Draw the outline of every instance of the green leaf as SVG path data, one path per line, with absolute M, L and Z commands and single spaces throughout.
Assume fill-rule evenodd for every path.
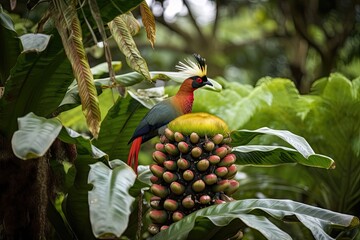
M 129 219 L 131 206 L 135 199 L 128 192 L 129 188 L 135 183 L 136 175 L 132 169 L 120 160 L 114 160 L 110 162 L 112 166 L 111 170 L 108 166 L 100 162 L 90 165 L 90 170 L 88 179 L 88 183 L 93 185 L 93 189 L 89 193 L 89 203 L 90 219 L 94 235 L 98 238 L 113 236 L 120 237 L 127 227 Z
M 1 85 L 4 85 L 9 75 L 11 69 L 15 64 L 18 57 L 22 50 L 21 42 L 14 28 L 14 25 L 9 15 L 4 12 L 0 4 L 0 53 L 1 51 L 0 58 L 0 81 Z
M 83 154 L 88 154 L 94 158 L 94 159 L 98 159 L 104 157 L 108 160 L 108 155 L 99 149 L 94 146 L 89 138 L 85 137 L 84 136 L 69 128 L 63 127 L 60 132 L 58 137 L 61 141 L 72 144 L 76 144 L 78 153 Z
M 119 98 L 111 109 L 109 110 L 107 115 L 103 121 L 102 124 L 101 130 L 99 134 L 99 138 L 93 142 L 95 146 L 99 147 L 101 149 L 109 155 L 110 159 L 119 159 L 126 162 L 130 146 L 128 143 L 136 127 L 148 110 L 144 107 L 137 101 L 129 96 L 125 98 Z
M 329 169 L 330 168 L 335 168 L 335 164 L 333 160 L 326 156 L 318 154 L 313 154 L 306 157 L 301 153 L 295 149 L 279 146 L 269 146 L 251 145 L 242 146 L 234 147 L 232 151 L 237 157 L 236 164 L 243 165 L 266 166 L 275 166 L 280 164 L 295 163 L 307 166 L 323 168 Z
M 49 117 L 59 105 L 63 98 L 66 92 L 68 87 L 73 80 L 72 69 L 67 59 L 64 54 L 59 37 L 53 37 L 50 41 L 45 51 L 41 52 L 34 51 L 21 53 L 10 73 L 10 77 L 6 82 L 4 95 L 0 100 L 0 128 L 3 133 L 10 137 L 17 128 L 17 118 L 25 115 L 30 112 L 42 117 Z
M 25 116 L 18 119 L 19 130 L 15 132 L 12 138 L 12 146 L 14 154 L 19 158 L 25 160 L 29 159 L 36 158 L 43 156 L 50 147 L 53 142 L 57 137 L 62 127 L 62 125 L 60 121 L 56 119 L 48 119 L 41 117 L 39 117 L 32 113 L 30 113 Z
M 88 193 L 91 189 L 91 185 L 88 184 L 88 176 L 90 169 L 90 165 L 98 162 L 88 155 L 78 155 L 78 156 L 75 162 L 76 171 L 76 175 L 75 180 L 73 185 L 70 189 L 63 203 L 63 211 L 71 227 L 79 239 L 85 239 L 90 240 L 95 239 L 92 230 L 89 213 Z
M 39 34 L 35 34 L 29 33 L 31 34 L 25 34 L 21 36 L 20 37 L 23 47 L 23 51 L 34 51 L 41 52 L 45 50 L 48 45 L 49 42 L 51 37 L 50 35 L 43 34 L 37 33 Z
M 359 219 L 353 216 L 339 213 L 288 200 L 260 199 L 249 199 L 245 200 L 240 200 L 208 207 L 197 211 L 187 216 L 183 219 L 173 224 L 166 230 L 162 231 L 153 237 L 152 240 L 163 239 L 172 239 L 176 240 L 189 239 L 212 239 L 212 236 L 206 235 L 202 230 L 198 236 L 194 230 L 199 220 L 208 222 L 200 225 L 205 228 L 210 234 L 215 226 L 224 228 L 233 221 L 239 221 L 238 229 L 243 228 L 243 224 L 258 231 L 265 237 L 270 240 L 287 239 L 291 239 L 288 234 L 278 228 L 271 222 L 265 219 L 269 218 L 273 220 L 286 222 L 290 220 L 294 222 L 300 222 L 311 231 L 315 239 L 332 239 L 329 235 L 332 229 L 344 230 L 359 226 Z M 220 233 L 227 234 L 219 229 Z

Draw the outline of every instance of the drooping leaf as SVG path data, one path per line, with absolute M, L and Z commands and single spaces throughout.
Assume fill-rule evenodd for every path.
M 122 99 L 120 98 L 116 101 L 113 107 L 109 110 L 107 115 L 103 121 L 101 130 L 98 139 L 94 141 L 94 145 L 98 147 L 104 151 L 109 155 L 110 159 L 119 159 L 126 162 L 130 146 L 128 143 L 136 127 L 148 110 L 144 107 L 137 101 L 129 96 L 126 97 Z
M 286 239 L 292 239 L 289 235 L 277 227 L 271 222 L 265 219 L 270 218 L 277 221 L 285 221 L 300 222 L 311 231 L 315 239 L 332 239 L 329 235 L 332 229 L 343 230 L 350 229 L 360 225 L 359 219 L 353 216 L 339 213 L 288 200 L 260 199 L 248 199 L 246 200 L 240 200 L 221 204 L 201 209 L 187 216 L 183 219 L 173 224 L 166 230 L 162 231 L 153 237 L 152 240 L 163 239 L 172 239 L 176 240 L 189 239 L 213 239 L 211 235 L 205 234 L 206 232 L 211 233 L 215 227 L 220 227 L 217 234 L 227 234 L 226 226 L 233 221 L 237 221 L 238 231 L 245 226 L 258 230 L 264 237 L 271 240 Z M 199 220 L 207 222 L 201 224 L 203 231 L 193 231 Z
M 306 140 L 302 137 L 292 133 L 289 131 L 285 130 L 281 130 L 271 129 L 267 127 L 263 127 L 255 130 L 246 130 L 246 129 L 234 131 L 231 134 L 232 141 L 232 145 L 238 146 L 240 145 L 244 145 L 250 142 L 256 136 L 265 134 L 277 136 L 292 146 L 306 157 L 310 155 L 314 154 L 314 152 Z
M 127 227 L 131 210 L 131 206 L 135 199 L 129 194 L 129 188 L 135 183 L 136 175 L 132 169 L 120 160 L 113 160 L 109 163 L 112 165 L 112 169 L 100 162 L 90 165 L 90 170 L 88 180 L 89 184 L 93 184 L 93 188 L 88 195 L 90 218 L 94 235 L 98 238 L 113 236 L 120 237 Z
M 17 57 L 21 53 L 22 49 L 21 43 L 14 28 L 14 25 L 11 19 L 3 10 L 0 4 L 0 53 L 1 51 L 0 58 L 0 82 L 3 86 L 9 75 L 11 68 L 15 65 Z
M 82 32 L 80 22 L 77 15 L 74 1 L 70 1 L 70 3 L 66 5 L 62 0 L 58 0 L 53 2 L 54 15 L 52 16 L 61 37 L 66 54 L 71 63 L 73 70 L 73 72 L 79 86 L 79 93 L 82 104 L 83 111 L 90 131 L 95 138 L 97 138 L 100 128 L 101 115 L 98 103 L 97 95 L 93 80 L 93 78 L 82 41 Z
M 125 21 L 124 21 L 122 16 L 118 16 L 108 23 L 109 28 L 119 48 L 125 56 L 128 64 L 131 68 L 143 75 L 147 80 L 151 80 L 151 78 L 146 61 L 143 59 L 138 49 L 137 48 L 135 43 L 127 26 Z
M 331 168 L 335 168 L 335 164 L 333 160 L 326 156 L 318 154 L 313 154 L 305 156 L 300 152 L 294 149 L 280 146 L 272 146 L 250 145 L 243 146 L 234 147 L 232 151 L 237 157 L 236 164 L 242 165 L 265 166 L 274 166 L 282 164 L 295 163 L 307 166 L 330 169 Z
M 145 28 L 149 42 L 151 43 L 152 48 L 154 48 L 155 41 L 156 37 L 155 20 L 155 19 L 149 7 L 146 2 L 147 1 L 143 1 L 140 5 L 140 11 L 142 19 L 143 24 Z
M 48 119 L 41 117 L 39 117 L 32 113 L 30 113 L 25 116 L 18 119 L 19 130 L 15 132 L 12 138 L 12 146 L 14 154 L 19 158 L 25 160 L 29 159 L 36 158 L 43 156 L 50 147 L 53 142 L 57 137 L 62 127 L 62 125 L 60 121 L 56 119 Z
M 109 70 L 108 68 L 108 64 L 106 63 L 101 63 L 97 65 L 96 65 L 90 69 L 94 77 L 94 79 L 96 79 L 100 78 L 104 75 L 108 75 Z M 112 61 L 112 66 L 114 70 L 115 71 L 119 71 L 122 67 L 122 62 L 120 61 Z
M 123 13 L 122 18 L 129 30 L 132 36 L 136 35 L 140 30 L 141 28 L 139 21 L 135 18 L 131 12 L 128 12 L 124 14 Z
M 17 129 L 17 118 L 25 115 L 30 112 L 43 117 L 49 117 L 59 105 L 63 98 L 69 85 L 72 81 L 73 77 L 70 64 L 64 53 L 58 36 L 55 35 L 50 41 L 45 51 L 41 52 L 34 51 L 21 53 L 15 65 L 10 72 L 10 76 L 6 83 L 4 95 L 0 100 L 0 128 L 2 132 L 9 136 Z

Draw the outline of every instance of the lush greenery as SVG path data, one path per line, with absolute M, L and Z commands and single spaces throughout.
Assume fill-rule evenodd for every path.
M 41 20 L 38 29 L 42 34 L 22 34 L 16 31 L 11 17 L 0 7 L 0 86 L 2 91 L 0 97 L 0 238 L 63 239 L 127 238 L 132 239 L 151 238 L 147 232 L 148 219 L 149 181 L 150 172 L 144 160 L 138 175 L 123 162 L 127 157 L 129 147 L 127 143 L 137 124 L 151 106 L 164 97 L 164 92 L 172 95 L 184 77 L 174 72 L 150 71 L 132 39 L 137 20 L 128 13 L 118 16 L 119 12 L 127 12 L 140 4 L 149 40 L 153 43 L 154 28 L 147 5 L 140 1 L 120 1 L 115 9 L 112 2 L 90 1 L 82 8 L 76 8 L 76 1 L 51 1 L 49 5 L 50 21 Z M 223 118 L 232 130 L 232 145 L 239 169 L 236 179 L 240 182 L 240 189 L 234 196 L 234 201 L 198 210 L 151 239 L 207 239 L 237 239 L 244 235 L 244 239 L 350 239 L 355 238 L 359 228 L 359 210 L 360 168 L 358 163 L 360 150 L 358 118 L 359 114 L 360 78 L 350 80 L 337 72 L 313 82 L 309 95 L 299 95 L 298 85 L 288 79 L 267 77 L 259 80 L 255 87 L 217 78 L 212 91 L 200 90 L 196 92 L 194 112 L 208 112 Z M 115 74 L 121 63 L 112 61 L 107 54 L 108 63 L 90 69 L 84 47 L 93 41 L 92 34 L 106 36 L 108 28 L 117 38 L 116 42 L 134 72 Z M 155 81 L 174 83 L 164 88 L 157 88 L 153 91 L 136 91 L 152 87 Z M 83 119 L 83 124 L 71 124 L 74 115 Z M 105 30 L 104 23 L 114 19 Z M 143 147 L 145 155 L 151 151 Z M 86 24 L 93 25 L 94 33 Z M 328 49 L 322 49 L 324 55 Z M 59 21 L 63 16 L 66 21 Z

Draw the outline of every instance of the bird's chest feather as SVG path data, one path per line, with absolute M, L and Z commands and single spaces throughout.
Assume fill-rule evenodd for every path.
M 192 110 L 192 109 L 194 98 L 193 94 L 186 94 L 179 96 L 177 96 L 174 100 L 174 102 L 175 104 L 182 114 L 190 113 Z

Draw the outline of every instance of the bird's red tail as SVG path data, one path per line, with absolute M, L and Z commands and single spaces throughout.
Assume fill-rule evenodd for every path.
M 138 160 L 138 156 L 142 142 L 142 136 L 138 137 L 133 141 L 130 149 L 129 152 L 127 163 L 130 167 L 132 167 L 136 174 L 137 174 Z

